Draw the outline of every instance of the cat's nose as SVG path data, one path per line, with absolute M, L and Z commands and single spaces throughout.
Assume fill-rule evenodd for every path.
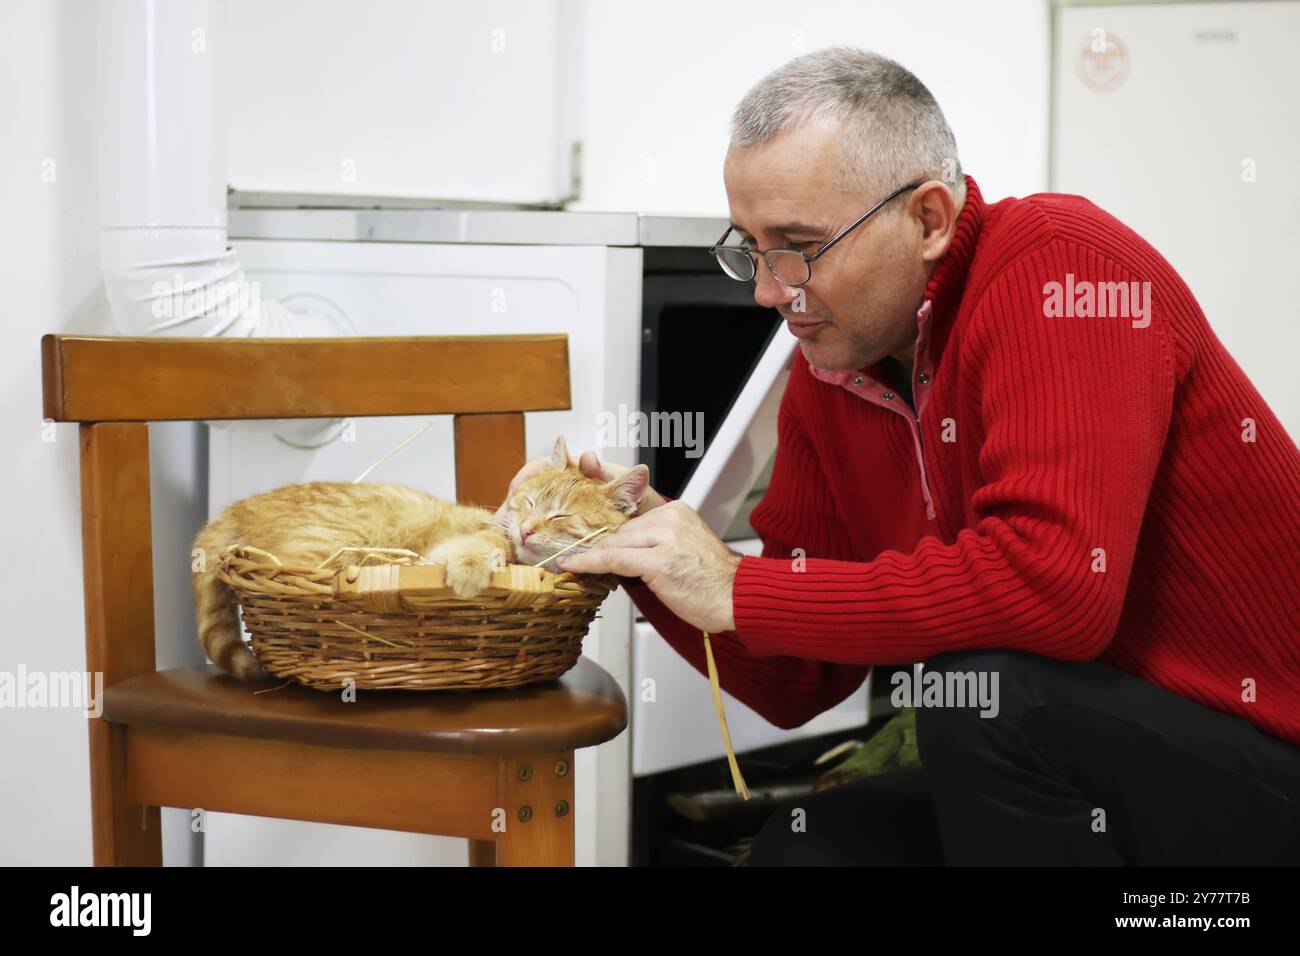
M 526 527 L 521 527 L 520 532 L 520 537 L 521 543 L 526 543 L 527 540 L 535 531 Z

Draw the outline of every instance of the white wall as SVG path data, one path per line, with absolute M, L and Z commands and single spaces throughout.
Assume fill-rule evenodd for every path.
M 96 20 L 86 0 L 7 0 L 0 8 L 0 125 L 8 137 L 0 156 L 0 207 L 5 213 L 0 235 L 0 286 L 9 291 L 0 356 L 0 427 L 4 436 L 5 466 L 0 475 L 3 533 L 9 543 L 0 632 L 0 673 L 85 671 L 78 437 L 76 424 L 43 425 L 39 337 L 46 332 L 111 334 L 113 330 L 99 270 L 96 83 Z M 77 709 L 0 708 L 0 864 L 90 864 L 91 854 L 87 721 Z M 177 666 L 198 661 L 192 618 L 171 614 L 158 620 L 158 665 Z M 157 588 L 188 587 L 186 562 L 167 560 L 197 529 L 166 527 L 154 529 Z M 183 810 L 165 810 L 165 858 L 176 865 L 194 861 L 196 849 Z M 186 424 L 151 425 L 151 450 L 197 451 Z M 153 454 L 152 484 L 156 504 L 192 493 L 176 485 L 175 470 L 158 464 L 167 455 Z
M 796 4 L 778 0 L 751 0 L 742 4 L 660 0 L 654 4 L 589 3 L 584 23 L 583 202 L 573 207 L 727 215 L 721 168 L 732 110 L 746 90 L 768 72 L 799 53 L 841 44 L 865 47 L 894 58 L 917 75 L 934 94 L 954 131 L 963 165 L 975 177 L 987 199 L 1042 191 L 1046 184 L 1049 53 L 1047 4 L 1041 0 L 909 0 L 817 0 Z
M 95 57 L 94 17 L 85 17 L 84 3 L 30 1 L 0 5 L 0 128 L 6 129 L 6 147 L 0 150 L 0 185 L 5 224 L 0 229 L 0 285 L 8 291 L 0 363 L 0 426 L 4 434 L 5 462 L 0 478 L 7 555 L 3 598 L 4 626 L 0 636 L 0 671 L 13 673 L 19 668 L 75 671 L 84 670 L 77 426 L 57 425 L 52 443 L 43 442 L 39 338 L 46 331 L 103 331 L 109 322 L 98 270 L 94 97 Z M 90 863 L 87 721 L 73 710 L 0 709 L 0 864 Z
M 83 3 L 29 1 L 0 5 L 0 128 L 6 129 L 6 145 L 0 152 L 0 207 L 5 211 L 0 236 L 0 285 L 8 291 L 0 361 L 0 419 L 5 451 L 0 483 L 6 555 L 0 638 L 0 670 L 84 670 L 77 426 L 57 425 L 52 443 L 43 442 L 39 338 L 46 331 L 104 332 L 109 320 L 99 278 L 94 95 L 96 61 L 94 17 L 86 17 Z M 85 717 L 73 710 L 3 709 L 0 720 L 0 864 L 90 863 L 88 755 Z

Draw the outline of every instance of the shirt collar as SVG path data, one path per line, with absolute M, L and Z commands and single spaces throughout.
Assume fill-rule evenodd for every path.
M 877 386 L 883 377 L 881 363 L 865 366 L 856 370 L 824 370 L 809 363 L 809 371 L 816 378 L 826 383 L 847 388 L 855 393 L 864 394 L 863 385 Z M 916 313 L 916 321 L 918 326 L 917 347 L 917 354 L 922 356 L 927 353 L 929 341 L 933 308 L 931 300 L 926 298 Z
M 922 302 L 916 314 L 918 330 L 916 352 L 918 359 L 916 372 L 930 375 L 962 298 L 987 208 L 973 177 L 966 176 L 966 196 L 951 243 L 930 277 Z M 809 364 L 810 373 L 820 380 L 863 395 L 886 388 L 881 383 L 884 377 L 880 362 L 854 370 L 824 370 Z

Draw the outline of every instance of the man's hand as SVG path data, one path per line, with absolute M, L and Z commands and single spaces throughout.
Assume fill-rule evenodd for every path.
M 728 549 L 692 508 L 674 500 L 625 523 L 617 531 L 597 539 L 589 552 L 563 555 L 556 560 L 562 570 L 582 573 L 611 574 L 640 578 L 661 601 L 681 619 L 711 634 L 735 629 L 732 587 L 742 556 Z

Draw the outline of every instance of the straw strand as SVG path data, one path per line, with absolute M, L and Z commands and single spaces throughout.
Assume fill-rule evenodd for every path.
M 740 770 L 731 740 L 725 714 L 721 693 L 718 674 L 708 633 L 703 631 L 704 642 L 709 680 L 735 790 L 746 800 L 750 800 L 750 793 Z
M 380 465 L 409 444 L 430 428 L 434 423 L 435 419 L 430 419 L 426 424 L 409 437 L 368 467 L 352 483 L 360 483 Z

